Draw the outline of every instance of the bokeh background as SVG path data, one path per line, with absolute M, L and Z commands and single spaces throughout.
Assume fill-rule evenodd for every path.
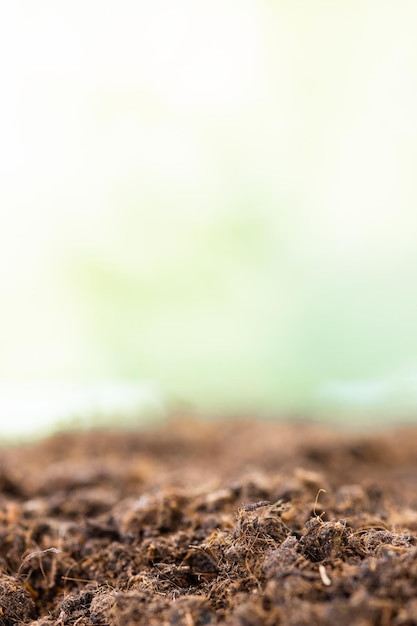
M 23 0 L 1 8 L 0 191 L 0 434 L 37 432 L 55 420 L 121 419 L 130 415 L 161 417 L 173 408 L 196 413 L 301 416 L 347 421 L 413 419 L 417 406 L 417 197 L 416 176 L 417 154 L 417 5 L 414 1 L 329 0 L 227 0 L 83 1 Z

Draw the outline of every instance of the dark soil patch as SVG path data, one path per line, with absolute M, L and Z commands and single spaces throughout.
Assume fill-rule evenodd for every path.
M 151 431 L 74 433 L 56 436 L 40 443 L 0 450 L 0 626 L 23 625 L 167 625 L 196 626 L 223 624 L 230 626 L 377 625 L 409 626 L 417 623 L 417 429 L 407 428 L 363 435 L 342 433 L 310 424 L 295 425 L 259 422 L 210 422 L 175 421 Z

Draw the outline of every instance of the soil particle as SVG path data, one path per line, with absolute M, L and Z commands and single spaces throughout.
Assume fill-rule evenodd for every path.
M 11 577 L 3 575 L 0 580 L 0 626 L 12 626 L 18 623 L 27 623 L 36 616 L 36 608 L 35 603 L 29 592 L 22 583 Z
M 175 420 L 150 431 L 73 433 L 59 435 L 31 445 L 0 450 L 0 626 L 27 624 L 34 626 L 149 626 L 199 626 L 223 624 L 227 626 L 298 626 L 309 625 L 410 626 L 417 623 L 417 493 L 416 489 L 417 429 L 411 428 L 362 434 L 342 433 L 311 424 L 285 424 L 250 421 L 206 422 Z

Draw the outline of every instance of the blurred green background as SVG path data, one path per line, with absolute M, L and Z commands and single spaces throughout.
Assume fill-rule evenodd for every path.
M 317 416 L 343 420 L 413 417 L 417 404 L 416 184 L 417 144 L 417 4 L 411 1 L 245 0 L 74 1 L 70 3 L 24 0 L 3 6 L 0 27 L 2 94 L 0 101 L 0 272 L 1 304 L 0 345 L 0 433 L 39 428 L 42 423 L 67 416 L 122 415 L 139 409 L 161 416 L 170 406 L 205 413 Z

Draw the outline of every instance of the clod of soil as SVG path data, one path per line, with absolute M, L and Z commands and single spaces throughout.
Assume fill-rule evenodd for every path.
M 149 431 L 75 433 L 59 435 L 35 444 L 0 450 L 0 626 L 30 624 L 34 626 L 141 625 L 197 626 L 223 624 L 227 626 L 380 625 L 409 626 L 417 622 L 417 428 L 394 429 L 368 434 L 344 433 L 313 424 L 286 424 L 250 421 L 207 422 L 176 420 Z

